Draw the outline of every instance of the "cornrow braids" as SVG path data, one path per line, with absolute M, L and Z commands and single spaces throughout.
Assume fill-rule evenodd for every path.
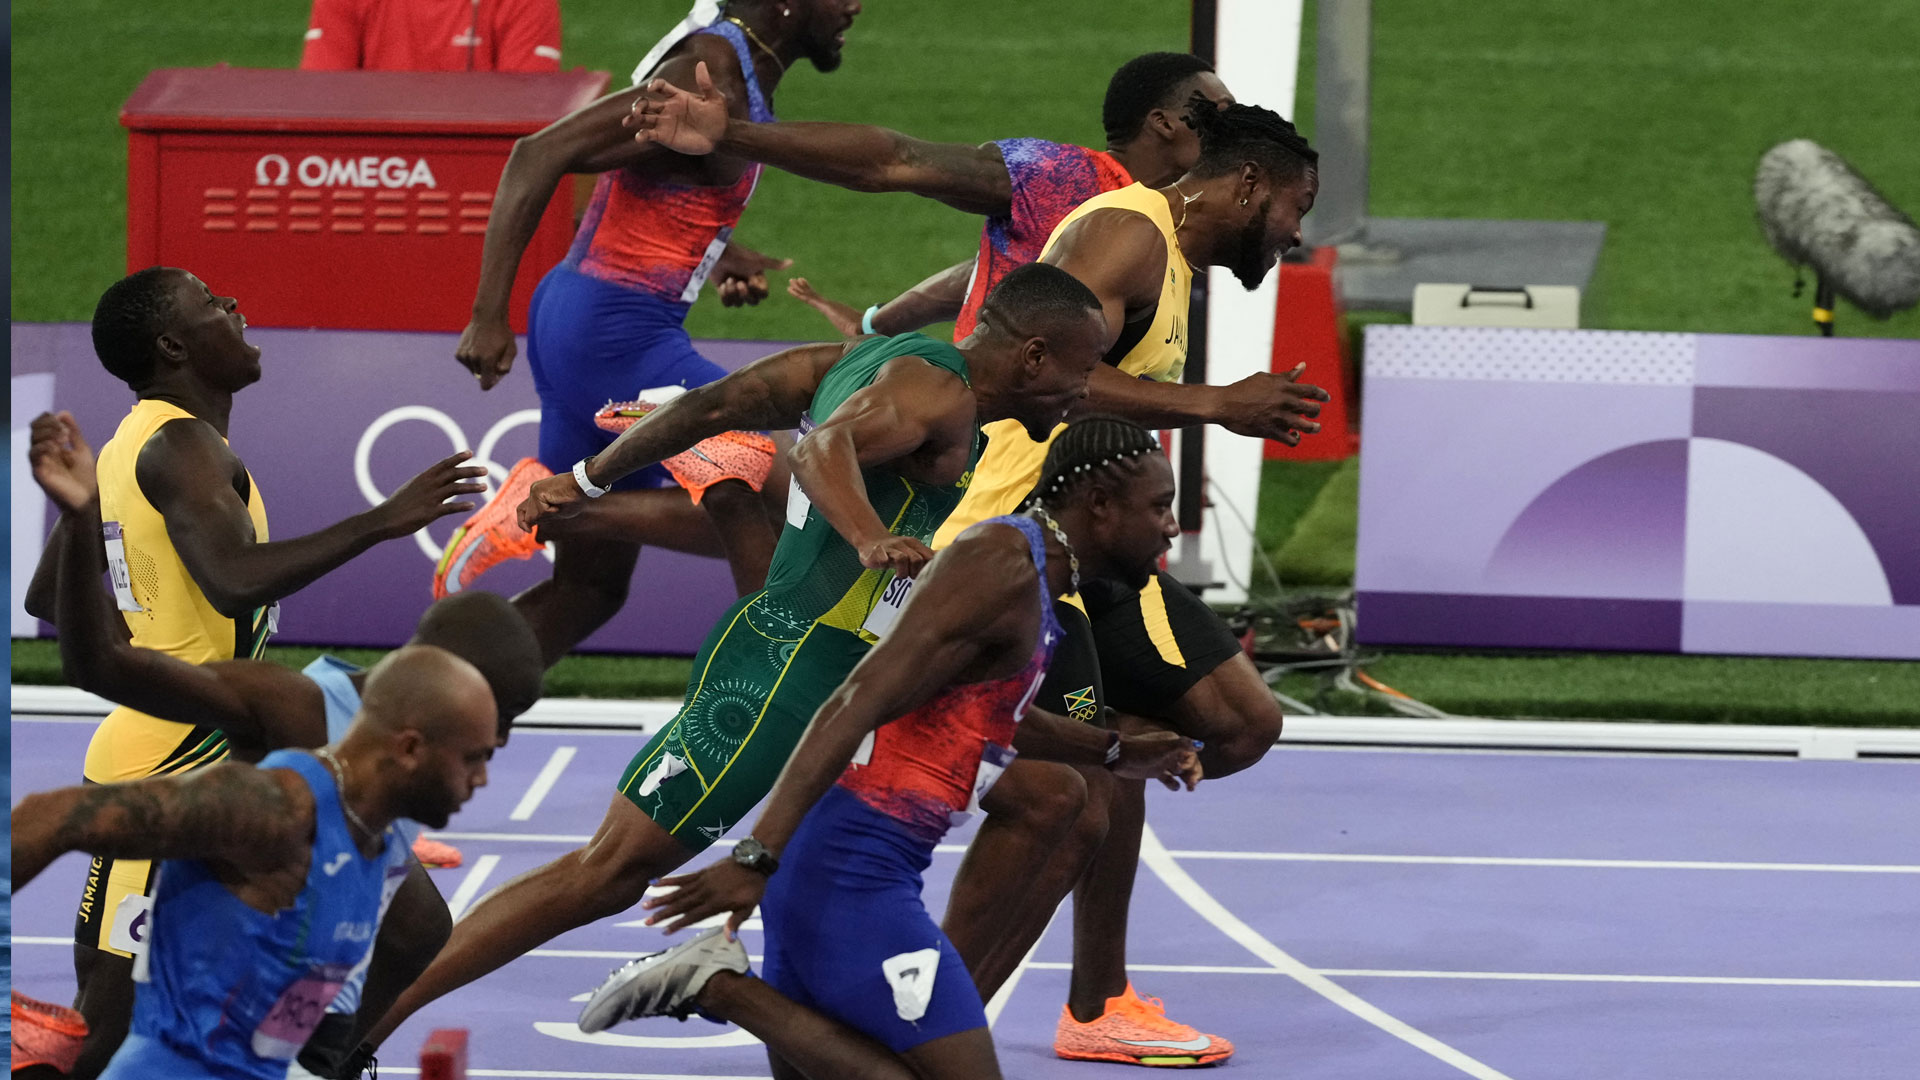
M 1193 172 L 1198 177 L 1218 176 L 1252 160 L 1281 182 L 1291 181 L 1317 166 L 1318 154 L 1290 122 L 1269 109 L 1235 102 L 1219 109 L 1203 95 L 1194 94 L 1184 121 L 1199 134 L 1201 151 Z
M 1113 146 L 1130 141 L 1140 133 L 1149 112 L 1177 104 L 1171 98 L 1180 86 L 1200 74 L 1215 70 L 1206 60 L 1189 53 L 1155 52 L 1135 57 L 1122 65 L 1111 78 L 1103 102 L 1102 119 L 1108 145 Z
M 1074 420 L 1053 442 L 1044 460 L 1040 480 L 1027 501 L 1058 507 L 1084 482 L 1118 468 L 1124 468 L 1134 459 L 1161 450 L 1158 442 L 1146 428 L 1120 417 L 1108 415 L 1093 415 Z

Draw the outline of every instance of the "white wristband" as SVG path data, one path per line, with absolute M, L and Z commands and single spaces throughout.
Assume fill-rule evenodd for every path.
M 870 335 L 878 333 L 875 328 L 873 322 L 874 317 L 881 308 L 882 304 L 875 304 L 868 308 L 864 314 L 861 325 L 862 333 Z
M 586 469 L 587 459 L 583 458 L 575 464 L 572 470 L 572 474 L 582 492 L 589 498 L 597 498 L 607 493 L 608 489 L 596 486 L 589 480 Z

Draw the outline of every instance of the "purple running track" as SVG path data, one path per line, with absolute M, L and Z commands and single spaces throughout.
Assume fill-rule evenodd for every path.
M 1233 1074 L 1294 1080 L 1475 1077 L 1526 1080 L 1613 1080 L 1626 1075 L 1730 1080 L 1911 1078 L 1920 1047 L 1920 763 L 1284 748 L 1251 771 L 1188 795 L 1154 791 L 1148 820 L 1166 858 L 1143 863 L 1134 898 L 1129 960 L 1137 987 L 1167 1000 L 1170 1015 L 1236 1042 Z M 735 1028 L 648 1020 L 591 1038 L 572 1029 L 580 997 L 623 960 L 662 943 L 633 913 L 574 931 L 430 1007 L 395 1034 L 380 1071 L 406 1076 L 429 1029 L 462 1026 L 473 1032 L 473 1076 L 621 1080 L 767 1076 L 763 1050 Z M 466 853 L 463 868 L 433 873 L 444 894 L 463 902 L 578 845 L 599 824 L 620 767 L 643 740 L 628 733 L 525 730 L 497 757 L 490 782 L 444 835 Z M 1069 977 L 1070 919 L 1059 915 L 1004 1001 L 993 1028 L 1006 1076 L 1041 1078 L 1127 1076 L 1127 1067 L 1058 1061 L 1050 1045 Z M 73 990 L 67 941 L 84 860 L 69 855 L 15 900 L 15 986 L 60 1001 Z M 75 779 L 91 722 L 18 715 L 13 724 L 14 797 Z M 928 874 L 928 906 L 940 911 L 968 831 L 957 831 Z M 757 923 L 743 937 L 758 956 Z M 541 773 L 558 777 L 537 798 Z

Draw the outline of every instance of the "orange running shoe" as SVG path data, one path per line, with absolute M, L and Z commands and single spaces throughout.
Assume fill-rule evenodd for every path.
M 460 850 L 447 843 L 432 839 L 424 833 L 416 837 L 413 846 L 413 853 L 421 864 L 430 869 L 440 869 L 457 868 L 463 864 L 463 856 Z
M 1102 1061 L 1161 1067 L 1188 1067 L 1218 1064 L 1233 1055 L 1233 1044 L 1220 1037 L 1203 1034 L 1190 1026 L 1169 1020 L 1160 998 L 1139 998 L 1130 982 L 1124 994 L 1108 999 L 1103 1016 L 1089 1023 L 1078 1022 L 1064 1005 L 1056 1032 L 1055 1051 L 1058 1057 L 1071 1060 Z
M 741 480 L 757 492 L 764 487 L 777 447 L 769 436 L 755 431 L 728 431 L 701 441 L 692 448 L 661 462 L 698 506 L 705 491 L 714 484 L 731 479 Z M 595 414 L 595 424 L 603 430 L 619 434 L 658 407 L 660 403 L 641 401 L 610 402 Z
M 484 573 L 506 561 L 529 559 L 541 549 L 540 540 L 519 526 L 515 513 L 534 482 L 553 474 L 535 458 L 524 458 L 516 463 L 496 493 L 459 528 L 450 539 L 435 572 L 432 594 L 438 600 L 467 588 Z
M 19 1070 L 36 1065 L 52 1066 L 63 1074 L 71 1072 L 88 1032 L 88 1025 L 77 1011 L 37 1000 L 13 990 L 11 994 L 11 1070 Z

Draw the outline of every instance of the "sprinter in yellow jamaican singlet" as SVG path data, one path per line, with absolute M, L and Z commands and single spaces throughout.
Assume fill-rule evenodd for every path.
M 472 508 L 446 499 L 480 490 L 478 467 L 460 467 L 461 454 L 436 464 L 378 507 L 307 537 L 269 544 L 266 511 L 255 481 L 225 439 L 234 393 L 260 379 L 260 350 L 247 342 L 235 299 L 215 295 L 190 272 L 157 266 L 128 276 L 104 292 L 91 323 L 94 347 L 104 367 L 131 388 L 139 399 L 100 454 L 97 469 L 105 547 L 114 595 L 135 643 L 197 664 L 257 655 L 273 626 L 273 604 L 382 539 L 404 536 L 445 514 Z M 90 1030 L 72 1075 L 94 1076 L 124 1037 L 131 1009 L 132 956 L 145 948 L 145 915 L 152 868 L 147 861 L 99 859 L 91 864 L 76 917 L 78 1004 Z M 83 766 L 87 782 L 106 783 L 197 769 L 227 757 L 227 742 L 216 728 L 171 722 L 119 707 L 96 729 Z M 51 619 L 54 570 L 44 555 L 27 600 L 30 612 Z

